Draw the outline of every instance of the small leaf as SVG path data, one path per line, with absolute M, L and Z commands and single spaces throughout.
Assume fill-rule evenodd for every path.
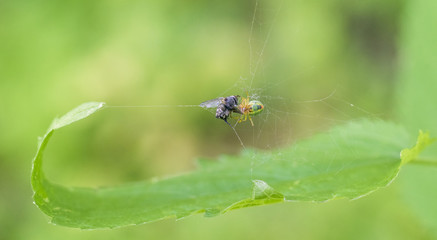
M 285 148 L 272 151 L 247 150 L 238 156 L 223 156 L 216 162 L 202 161 L 197 171 L 176 177 L 128 184 L 120 186 L 94 189 L 66 187 L 51 183 L 44 176 L 41 165 L 45 148 L 56 129 L 84 118 L 102 108 L 103 103 L 88 103 L 78 107 L 55 121 L 42 139 L 33 163 L 32 183 L 35 204 L 45 213 L 52 218 L 52 222 L 61 225 L 86 229 L 109 228 L 154 221 L 171 217 L 181 218 L 202 212 L 207 216 L 215 216 L 235 209 L 294 200 L 307 201 L 324 201 L 336 198 L 358 198 L 387 185 L 395 179 L 401 165 L 400 151 L 410 144 L 409 135 L 400 126 L 382 121 L 361 120 L 336 127 L 329 131 Z

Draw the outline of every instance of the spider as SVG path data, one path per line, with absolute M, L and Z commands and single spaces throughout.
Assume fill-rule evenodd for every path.
M 233 112 L 236 113 L 241 114 L 241 116 L 237 118 L 237 123 L 240 123 L 249 119 L 253 127 L 254 125 L 251 116 L 261 113 L 264 109 L 264 105 L 260 101 L 254 100 L 250 100 L 249 96 L 245 97 L 247 98 L 241 97 L 240 103 L 238 103 L 239 95 L 233 95 L 228 97 L 222 97 L 206 101 L 200 104 L 201 107 L 206 108 L 217 108 L 216 113 L 216 118 L 224 120 L 228 125 L 232 127 L 227 120 Z
M 264 106 L 260 101 L 254 100 L 250 100 L 249 96 L 246 97 L 248 98 L 243 98 L 242 97 L 241 102 L 238 106 L 240 113 L 243 115 L 239 117 L 238 122 L 239 123 L 247 120 L 248 118 L 253 128 L 254 124 L 251 118 L 250 117 L 258 114 L 262 112 L 264 108 Z

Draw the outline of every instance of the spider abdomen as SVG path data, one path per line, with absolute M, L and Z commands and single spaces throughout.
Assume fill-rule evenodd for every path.
M 258 114 L 262 112 L 264 108 L 264 105 L 259 101 L 255 100 L 248 102 L 249 112 L 248 110 L 249 114 L 250 115 L 254 115 Z

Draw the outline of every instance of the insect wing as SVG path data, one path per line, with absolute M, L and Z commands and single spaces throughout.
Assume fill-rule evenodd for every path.
M 200 103 L 199 106 L 203 108 L 215 108 L 219 106 L 219 104 L 221 104 L 223 99 L 225 98 L 222 97 L 218 97 L 220 98 L 213 99 Z

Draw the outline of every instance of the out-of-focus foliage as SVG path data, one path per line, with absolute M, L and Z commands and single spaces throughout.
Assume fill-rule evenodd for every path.
M 434 63 L 437 62 L 437 50 L 435 46 L 437 39 L 437 29 L 432 27 L 428 27 L 429 23 L 437 22 L 437 1 L 428 0 L 412 1 L 408 3 L 408 10 L 403 21 L 404 30 L 400 44 L 401 48 L 400 82 L 398 93 L 398 105 L 397 107 L 400 119 L 412 132 L 420 128 L 428 131 L 432 134 L 437 134 L 437 127 L 436 123 L 437 117 L 436 97 L 437 89 L 437 69 Z M 437 189 L 434 183 L 437 181 L 437 147 L 431 147 L 419 156 L 424 160 L 429 161 L 434 164 L 416 166 L 408 166 L 403 174 L 402 183 L 403 196 L 424 224 L 429 225 L 437 237 L 437 206 L 434 201 L 437 197 Z
M 137 238 L 184 239 L 263 238 L 298 237 L 302 239 L 328 238 L 343 239 L 426 239 L 431 237 L 421 222 L 399 195 L 397 181 L 385 191 L 352 202 L 343 200 L 324 204 L 284 204 L 236 211 L 221 217 L 206 220 L 199 216 L 175 222 L 170 220 L 148 225 L 105 231 L 84 232 L 47 224 L 48 220 L 31 202 L 32 193 L 29 181 L 31 161 L 36 149 L 36 136 L 41 136 L 52 118 L 85 101 L 104 101 L 111 105 L 193 104 L 219 96 L 242 77 L 249 77 L 249 35 L 255 1 L 74 1 L 19 0 L 0 2 L 0 190 L 0 239 L 108 239 Z M 403 15 L 411 7 L 402 1 L 329 1 L 259 1 L 259 9 L 252 43 L 259 48 L 263 43 L 271 22 L 274 26 L 265 51 L 265 56 L 254 82 L 270 96 L 279 96 L 302 100 L 320 99 L 337 89 L 336 96 L 382 118 L 388 118 L 392 115 L 394 90 L 396 86 L 399 54 L 397 49 Z M 232 131 L 206 111 L 185 108 L 121 109 L 114 108 L 77 124 L 74 128 L 65 128 L 47 150 L 45 171 L 50 179 L 71 186 L 106 186 L 184 172 L 194 168 L 194 158 L 238 152 L 240 147 Z M 285 104 L 293 109 L 292 124 L 281 124 L 281 120 L 288 117 L 276 112 L 279 118 L 269 117 L 272 129 L 266 129 L 259 140 L 253 141 L 249 130 L 246 142 L 264 148 L 281 146 L 280 132 L 291 132 L 291 142 L 298 136 L 306 136 L 325 128 L 329 119 L 342 120 L 354 111 L 344 105 L 334 105 L 333 109 L 323 103 L 303 104 L 294 102 Z M 273 12 L 279 5 L 281 11 L 274 22 Z M 405 35 L 417 35 L 416 31 L 405 31 Z M 412 18 L 421 16 L 420 8 Z M 308 120 L 305 115 L 317 116 Z M 264 118 L 260 115 L 256 124 Z

